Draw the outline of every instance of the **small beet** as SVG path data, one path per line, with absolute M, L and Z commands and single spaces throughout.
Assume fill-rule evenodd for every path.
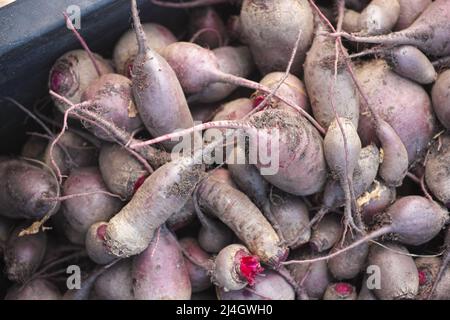
M 253 285 L 257 275 L 263 271 L 263 269 L 260 265 L 259 260 L 257 257 L 251 255 L 247 248 L 241 245 L 233 244 L 222 249 L 216 257 L 214 262 L 214 266 L 212 272 L 212 277 L 213 283 L 227 291 L 230 290 L 239 290 L 244 288 L 248 284 Z
M 23 283 L 31 278 L 31 277 L 41 264 L 45 254 L 47 242 L 47 236 L 43 231 L 36 234 L 30 235 L 19 236 L 19 233 L 24 229 L 25 225 L 20 225 L 14 229 L 9 238 L 5 250 L 5 258 L 6 274 L 10 280 Z
M 59 209 L 59 202 L 53 199 L 59 192 L 59 186 L 56 179 L 48 169 L 39 167 L 25 160 L 8 159 L 0 159 L 0 175 L 2 178 L 0 182 L 0 188 L 3 192 L 0 192 L 0 214 L 6 217 L 16 219 L 23 218 L 37 220 L 43 218 L 46 214 L 51 215 Z

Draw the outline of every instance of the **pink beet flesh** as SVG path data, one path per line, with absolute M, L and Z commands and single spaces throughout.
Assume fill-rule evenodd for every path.
M 253 285 L 255 282 L 255 277 L 264 270 L 261 266 L 258 258 L 254 256 L 243 256 L 240 260 L 240 272 L 242 276 L 246 279 L 249 284 L 249 285 Z

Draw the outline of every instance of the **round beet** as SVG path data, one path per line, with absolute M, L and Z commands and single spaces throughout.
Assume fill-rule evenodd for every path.
M 107 191 L 105 184 L 98 169 L 94 167 L 87 167 L 85 168 L 78 168 L 73 171 L 64 183 L 63 188 L 63 196 L 69 196 L 74 195 L 74 197 L 64 201 L 61 208 L 65 219 L 71 229 L 80 234 L 81 239 L 74 239 L 65 231 L 66 234 L 73 243 L 84 244 L 86 233 L 91 225 L 96 222 L 108 220 L 113 215 L 119 211 L 122 205 L 119 199 L 103 193 L 95 193 L 97 191 Z M 93 193 L 89 195 L 75 196 L 83 193 Z
M 241 119 L 253 109 L 253 104 L 251 100 L 247 98 L 240 98 L 235 100 L 230 101 L 222 105 L 217 111 L 212 120 L 212 121 L 227 120 L 236 120 Z
M 83 50 L 74 50 L 66 53 L 58 59 L 50 70 L 49 81 L 49 88 L 53 91 L 65 97 L 75 104 L 81 102 L 81 96 L 83 92 L 92 82 L 100 77 L 95 68 L 87 52 Z M 99 55 L 95 54 L 94 56 L 100 69 L 101 74 L 113 73 L 113 69 L 109 63 Z M 67 105 L 61 103 L 61 101 L 54 99 L 55 104 L 62 113 L 67 109 Z
M 131 133 L 143 125 L 133 100 L 131 89 L 131 81 L 124 76 L 112 73 L 103 75 L 91 83 L 82 94 L 81 101 L 91 100 L 93 111 L 101 115 L 103 119 L 109 121 L 117 127 Z M 84 126 L 95 135 L 101 139 L 108 141 L 115 141 L 113 137 L 106 131 L 101 128 L 86 122 Z
M 14 229 L 9 238 L 5 250 L 5 263 L 7 276 L 10 280 L 23 283 L 30 278 L 40 265 L 43 260 L 45 254 L 47 242 L 47 238 L 45 232 L 41 232 L 31 235 L 18 236 L 19 234 L 27 225 L 20 225 Z
M 368 261 L 369 265 L 377 266 L 379 268 L 380 284 L 379 288 L 374 288 L 373 291 L 377 298 L 384 300 L 412 299 L 415 298 L 418 292 L 419 284 L 419 278 L 418 271 L 413 259 L 408 254 L 408 250 L 404 247 L 400 245 L 391 243 L 385 243 L 383 244 L 389 248 L 386 248 L 376 245 L 371 246 Z
M 149 174 L 143 165 L 126 149 L 116 144 L 104 144 L 100 150 L 99 161 L 99 169 L 102 175 L 103 180 L 110 191 L 121 196 L 123 199 L 130 199 L 135 192 L 144 181 Z
M 176 239 L 166 227 L 162 226 L 158 235 L 156 235 L 146 250 L 134 257 L 132 267 L 133 291 L 136 300 L 181 300 L 190 299 L 191 295 L 191 287 L 188 270 Z
M 253 285 L 255 281 L 256 276 L 264 270 L 260 265 L 259 259 L 255 256 L 252 256 L 246 247 L 236 244 L 232 244 L 221 250 L 215 259 L 212 271 L 212 280 L 215 285 L 227 291 L 232 290 L 240 290 L 247 286 L 247 284 Z
M 280 192 L 275 193 L 276 200 L 272 201 L 270 206 L 270 210 L 273 216 L 274 221 L 278 224 L 279 231 L 290 248 L 294 249 L 308 242 L 311 235 L 311 231 L 309 227 L 309 222 L 310 222 L 308 209 L 300 197 L 296 197 Z
M 312 249 L 317 252 L 322 252 L 327 250 L 333 247 L 337 242 L 341 238 L 343 229 L 341 223 L 341 219 L 337 215 L 333 214 L 329 214 L 322 219 L 314 228 L 309 243 Z
M 367 242 L 360 245 L 328 260 L 328 267 L 333 276 L 338 280 L 355 278 L 364 268 L 369 250 L 369 246 Z M 347 246 L 359 238 L 357 237 L 353 238 L 350 232 L 347 232 L 344 243 L 339 242 L 333 249 L 331 253 L 336 251 L 342 248 Z
M 240 77 L 247 78 L 254 69 L 254 64 L 248 48 L 243 46 L 237 47 L 226 46 L 218 48 L 212 51 L 216 58 L 220 71 Z M 235 84 L 217 82 L 213 82 L 205 87 L 199 92 L 189 97 L 189 102 L 199 102 L 204 103 L 220 101 L 230 95 L 237 87 Z
M 376 35 L 388 33 L 391 31 L 396 24 L 400 14 L 400 5 L 398 0 L 372 0 L 368 6 L 361 12 L 359 19 L 359 26 L 362 31 L 365 35 Z
M 0 215 L 10 218 L 18 219 L 23 218 L 37 220 L 42 218 L 46 215 L 51 215 L 57 211 L 60 203 L 53 199 L 58 195 L 59 190 L 59 186 L 56 179 L 48 169 L 38 167 L 32 163 L 25 160 L 8 159 L 0 159 L 0 191 Z
M 386 213 L 391 222 L 390 228 L 396 235 L 396 237 L 401 243 L 409 245 L 420 245 L 429 241 L 439 233 L 449 218 L 448 212 L 441 207 L 436 203 L 424 197 L 416 196 L 407 196 L 396 200 L 387 210 Z
M 402 30 L 408 28 L 425 9 L 431 4 L 432 0 L 413 0 L 415 1 L 407 0 L 398 0 L 400 7 L 400 13 L 396 24 L 394 30 Z
M 270 72 L 285 70 L 288 64 L 291 53 L 292 47 L 296 41 L 299 31 L 302 30 L 301 40 L 291 69 L 293 74 L 299 74 L 307 51 L 311 43 L 314 31 L 313 14 L 309 4 L 307 0 L 244 0 L 242 6 L 240 16 L 240 23 L 243 35 L 246 42 L 249 46 L 259 70 L 264 75 Z

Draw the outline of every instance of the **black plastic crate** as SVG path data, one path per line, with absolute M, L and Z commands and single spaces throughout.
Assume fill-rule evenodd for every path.
M 80 32 L 94 52 L 97 52 L 108 58 L 116 41 L 131 26 L 130 9 L 130 1 L 126 0 L 17 0 L 0 8 L 0 96 L 11 96 L 29 108 L 38 99 L 48 94 L 47 80 L 49 71 L 55 60 L 65 52 L 80 47 L 79 43 L 71 31 L 67 27 L 62 13 L 71 5 L 79 6 L 81 15 L 81 27 Z M 25 114 L 5 101 L 0 101 L 0 153 L 8 153 L 17 151 L 24 139 L 24 124 Z M 149 0 L 138 0 L 141 18 L 143 22 L 153 22 L 160 23 L 168 27 L 177 34 L 186 18 L 185 11 L 165 9 L 152 5 Z

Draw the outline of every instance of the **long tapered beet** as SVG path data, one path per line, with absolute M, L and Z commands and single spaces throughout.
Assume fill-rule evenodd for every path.
M 450 3 L 446 0 L 437 0 L 432 2 L 414 22 L 406 29 L 385 35 L 377 36 L 361 37 L 344 34 L 344 37 L 357 42 L 374 43 L 388 45 L 412 45 L 417 47 L 427 54 L 435 56 L 446 56 L 450 54 Z
M 259 257 L 261 261 L 270 265 L 275 266 L 281 261 L 285 259 L 287 254 L 287 249 L 282 245 L 278 236 L 272 227 L 259 210 L 250 200 L 245 194 L 218 180 L 213 178 L 207 178 L 198 186 L 198 199 L 200 206 L 216 216 L 236 233 L 237 236 L 244 242 L 251 252 Z M 245 211 L 245 216 L 241 213 Z
M 188 157 L 179 159 L 168 163 L 161 167 L 148 177 L 134 195 L 130 202 L 117 214 L 108 223 L 106 235 L 106 243 L 109 249 L 113 254 L 121 257 L 125 257 L 137 254 L 146 249 L 151 240 L 156 229 L 160 226 L 175 212 L 179 211 L 185 204 L 188 200 L 197 183 L 202 175 L 202 166 L 197 164 L 198 158 L 192 158 Z
M 153 136 L 158 136 L 172 132 L 178 129 L 185 129 L 193 126 L 193 120 L 181 87 L 174 72 L 168 63 L 156 52 L 146 45 L 147 40 L 138 16 L 136 0 L 132 0 L 132 11 L 133 17 L 139 49 L 133 64 L 132 81 L 132 88 L 135 102 L 141 118 L 146 127 Z M 169 148 L 174 147 L 174 142 L 167 141 L 164 145 Z

